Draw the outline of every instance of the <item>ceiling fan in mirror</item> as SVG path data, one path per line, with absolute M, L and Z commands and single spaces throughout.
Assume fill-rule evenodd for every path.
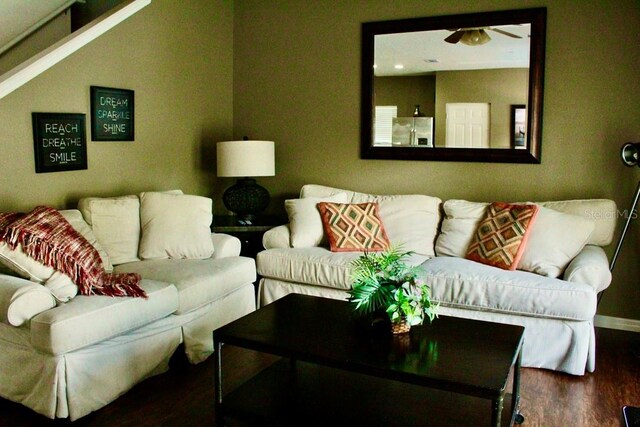
M 479 27 L 477 28 L 466 28 L 450 29 L 454 32 L 443 40 L 451 44 L 462 43 L 471 46 L 476 46 L 485 44 L 492 39 L 486 31 L 493 31 L 506 36 L 519 39 L 523 37 L 497 28 L 489 27 Z

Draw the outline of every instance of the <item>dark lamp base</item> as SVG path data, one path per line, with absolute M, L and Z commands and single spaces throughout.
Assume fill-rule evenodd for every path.
M 257 184 L 254 178 L 241 178 L 232 186 L 227 189 L 223 195 L 223 202 L 226 208 L 237 215 L 239 219 L 246 220 L 251 220 L 257 214 L 265 210 L 269 204 L 270 200 L 269 192 L 263 187 Z

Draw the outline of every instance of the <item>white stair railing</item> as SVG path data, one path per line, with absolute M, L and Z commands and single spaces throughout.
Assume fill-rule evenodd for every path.
M 11 49 L 16 45 L 34 33 L 64 12 L 76 2 L 82 3 L 86 0 L 69 0 L 29 27 L 6 44 L 0 48 L 0 56 Z
M 0 99 L 1 99 L 87 44 L 151 3 L 151 0 L 128 0 L 53 45 L 30 59 L 0 76 Z

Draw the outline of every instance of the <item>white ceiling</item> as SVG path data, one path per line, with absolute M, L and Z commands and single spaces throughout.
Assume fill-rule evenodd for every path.
M 19 36 L 25 31 L 56 11 L 61 11 L 75 2 L 75 0 L 0 0 L 0 47 L 4 46 Z
M 375 36 L 375 51 L 374 60 L 376 76 L 411 75 L 430 73 L 447 70 L 463 70 L 501 68 L 529 68 L 530 24 L 510 25 L 488 27 L 497 28 L 521 36 L 519 40 L 488 29 L 484 29 L 491 38 L 487 44 L 476 46 L 469 46 L 462 43 L 451 44 L 443 40 L 454 32 L 450 30 L 439 30 L 388 34 Z M 393 68 L 400 63 L 404 68 L 400 70 Z

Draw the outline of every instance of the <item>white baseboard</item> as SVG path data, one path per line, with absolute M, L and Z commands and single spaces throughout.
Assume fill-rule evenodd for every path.
M 640 332 L 640 320 L 630 319 L 599 315 L 595 315 L 594 324 L 597 327 L 621 330 L 635 332 Z

